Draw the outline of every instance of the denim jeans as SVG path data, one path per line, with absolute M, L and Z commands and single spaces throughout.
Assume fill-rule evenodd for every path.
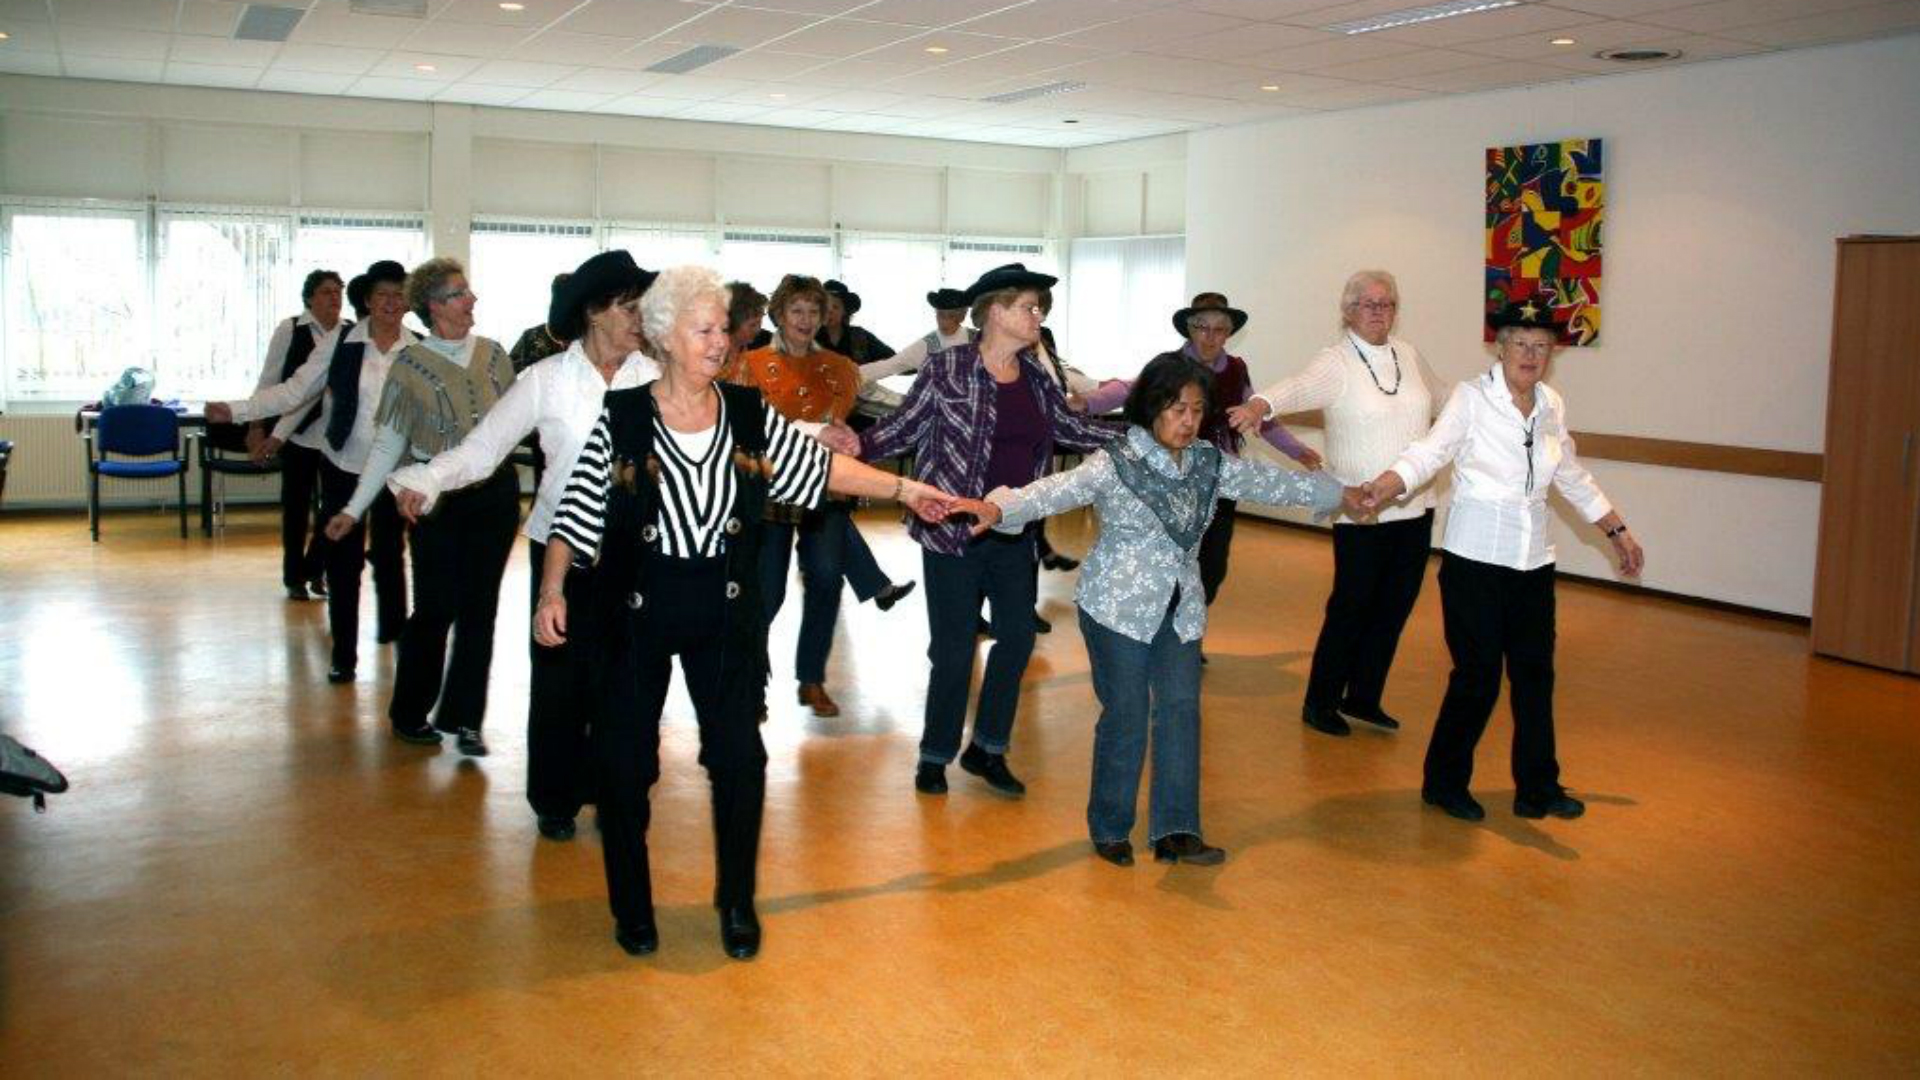
M 1128 840 L 1135 821 L 1140 778 L 1151 734 L 1153 766 L 1149 802 L 1149 842 L 1180 833 L 1200 834 L 1199 798 L 1200 734 L 1200 641 L 1182 643 L 1173 628 L 1171 613 L 1164 618 L 1152 643 L 1146 644 L 1104 627 L 1082 611 L 1078 617 L 1089 655 L 1094 689 L 1102 710 L 1095 732 L 1088 822 L 1091 839 L 1097 844 Z
M 954 556 L 922 550 L 930 640 L 928 652 L 931 666 L 920 761 L 945 765 L 960 752 L 977 642 L 977 629 L 982 598 L 990 602 L 994 642 L 989 651 L 971 740 L 987 753 L 1006 753 L 1018 704 L 1020 683 L 1034 647 L 1035 551 L 1030 532 L 1011 538 L 990 533 L 971 544 L 964 555 Z
M 850 530 L 847 510 L 832 507 L 807 513 L 799 525 L 766 522 L 763 527 L 760 568 L 765 620 L 770 628 L 786 596 L 789 562 L 797 541 L 800 574 L 803 588 L 803 606 L 795 662 L 795 679 L 801 683 L 823 683 L 837 621 L 845 561 L 845 540 Z

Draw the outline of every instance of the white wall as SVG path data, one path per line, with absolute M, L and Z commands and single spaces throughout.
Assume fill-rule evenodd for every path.
M 1190 136 L 1186 217 L 1189 287 L 1225 290 L 1255 316 L 1235 345 L 1263 382 L 1290 373 L 1335 332 L 1339 286 L 1355 268 L 1384 267 L 1396 273 L 1404 296 L 1400 333 L 1422 349 L 1444 380 L 1458 380 L 1491 361 L 1480 343 L 1484 148 L 1572 137 L 1604 137 L 1607 198 L 1602 346 L 1565 353 L 1552 373 L 1576 430 L 1811 452 L 1822 451 L 1836 237 L 1865 232 L 1920 233 L 1920 37 L 1908 37 L 1195 133 Z M 1799 615 L 1811 612 L 1819 485 L 1597 461 L 1593 470 L 1646 545 L 1650 587 Z M 1595 534 L 1563 522 L 1558 539 L 1564 569 L 1597 577 L 1609 573 Z

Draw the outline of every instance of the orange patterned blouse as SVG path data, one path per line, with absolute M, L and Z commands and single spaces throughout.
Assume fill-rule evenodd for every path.
M 820 423 L 845 420 L 854 407 L 862 383 L 858 367 L 843 355 L 818 347 L 806 356 L 792 356 L 771 345 L 740 354 L 723 377 L 738 384 L 759 388 L 767 402 L 789 420 Z

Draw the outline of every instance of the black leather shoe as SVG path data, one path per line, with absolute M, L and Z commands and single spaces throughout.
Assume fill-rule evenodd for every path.
M 1187 863 L 1195 865 L 1218 865 L 1226 860 L 1225 849 L 1208 845 L 1196 834 L 1180 833 L 1165 837 L 1155 842 L 1154 853 L 1156 862 L 1173 863 Z
M 1563 792 L 1552 798 L 1541 801 L 1516 797 L 1513 806 L 1514 816 L 1530 819 L 1539 819 L 1549 816 L 1570 820 L 1581 817 L 1585 811 L 1585 803 Z
M 923 761 L 917 768 L 914 781 L 915 790 L 921 794 L 934 795 L 943 795 L 948 793 L 948 784 L 945 777 L 944 766 Z
M 1383 711 L 1378 705 L 1363 707 L 1344 702 L 1337 711 L 1349 719 L 1362 721 L 1387 730 L 1398 730 L 1401 726 L 1400 722 Z
M 356 675 L 355 670 L 351 668 L 336 668 L 329 669 L 326 677 L 328 682 L 334 684 L 344 684 L 354 682 Z
M 576 834 L 576 825 L 574 817 L 552 816 L 542 815 L 537 818 L 538 833 L 545 839 L 562 842 L 572 840 Z
M 1484 819 L 1485 813 L 1483 806 L 1465 792 L 1447 795 L 1423 790 L 1422 799 L 1428 805 L 1437 807 L 1450 816 L 1459 820 L 1471 822 L 1478 822 Z
M 471 757 L 481 757 L 488 756 L 489 750 L 483 739 L 479 730 L 471 728 L 462 728 L 456 732 L 456 745 L 461 754 Z
M 875 606 L 883 612 L 888 611 L 896 604 L 910 594 L 916 587 L 916 582 L 910 581 L 904 584 L 890 584 L 878 592 L 874 599 Z
M 1038 634 L 1051 634 L 1053 627 L 1051 622 L 1035 612 L 1033 616 L 1035 632 Z
M 307 588 L 303 585 L 296 585 L 286 588 L 287 596 L 290 601 L 298 601 L 303 602 L 311 599 Z
M 441 741 L 441 734 L 425 723 L 412 727 L 394 725 L 392 730 L 395 737 L 402 741 L 419 745 L 438 745 Z
M 658 930 L 653 923 L 637 925 L 620 925 L 616 927 L 615 940 L 624 951 L 632 956 L 650 955 L 657 951 L 659 944 Z
M 980 777 L 996 790 L 1013 797 L 1023 796 L 1026 791 L 1025 785 L 1013 775 L 1007 765 L 1004 754 L 990 754 L 975 744 L 969 746 L 959 759 L 960 766 L 967 772 Z
M 328 587 L 324 577 L 316 577 L 308 584 L 307 589 L 314 599 L 324 599 L 328 597 Z
M 1098 857 L 1116 866 L 1127 867 L 1134 865 L 1135 860 L 1132 846 L 1129 841 L 1123 840 L 1118 842 L 1105 843 L 1095 842 L 1092 847 Z
M 722 908 L 719 914 L 722 944 L 726 954 L 735 959 L 744 960 L 753 958 L 760 949 L 762 932 L 754 909 L 750 906 Z
M 1345 737 L 1351 734 L 1351 726 L 1336 710 L 1312 705 L 1304 705 L 1302 712 L 1303 722 L 1313 729 L 1332 736 Z
M 1041 561 L 1043 567 L 1049 570 L 1064 572 L 1072 571 L 1080 566 L 1079 560 L 1064 556 L 1056 552 L 1052 552 L 1045 556 Z

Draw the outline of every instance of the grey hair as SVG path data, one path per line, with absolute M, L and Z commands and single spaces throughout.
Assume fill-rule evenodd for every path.
M 665 355 L 674 326 L 682 313 L 702 300 L 712 300 L 718 304 L 724 316 L 730 302 L 730 294 L 721 276 L 712 269 L 694 264 L 664 269 L 642 297 L 640 302 L 643 336 L 660 355 Z
M 1369 286 L 1378 285 L 1385 288 L 1396 305 L 1400 298 L 1395 278 L 1390 272 L 1376 269 L 1367 269 L 1355 272 L 1347 280 L 1342 291 L 1340 308 L 1343 318 L 1358 305 L 1361 295 Z

